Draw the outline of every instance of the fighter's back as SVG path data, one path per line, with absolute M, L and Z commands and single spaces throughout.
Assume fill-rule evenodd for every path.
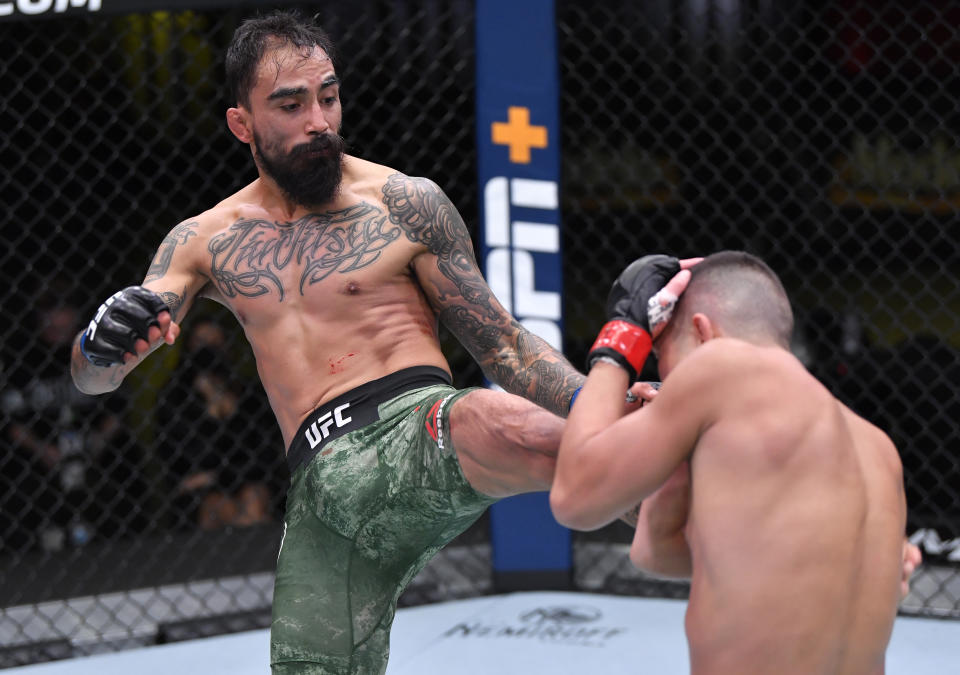
M 727 338 L 703 344 L 682 366 L 724 373 L 723 386 L 708 394 L 712 422 L 705 426 L 691 459 L 692 500 L 687 532 L 693 558 L 693 579 L 686 623 L 694 674 L 743 673 L 747 663 L 751 673 L 847 675 L 883 672 L 884 655 L 898 604 L 905 511 L 900 460 L 887 436 L 840 404 L 791 354 L 781 348 L 763 348 Z

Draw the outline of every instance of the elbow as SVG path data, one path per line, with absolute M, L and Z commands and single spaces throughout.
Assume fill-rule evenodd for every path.
M 667 541 L 651 541 L 643 528 L 639 526 L 629 552 L 629 559 L 633 566 L 647 574 L 668 579 L 689 579 L 692 573 L 692 567 L 691 554 L 684 535 L 679 533 Z
M 577 453 L 573 451 L 576 446 L 570 446 L 568 439 L 564 438 L 559 449 L 557 466 L 549 496 L 550 505 L 553 516 L 558 523 L 571 529 L 583 531 L 595 530 L 604 525 L 612 519 L 606 521 L 598 520 L 596 512 L 596 504 L 598 497 L 595 487 L 598 483 L 597 477 L 581 462 L 577 462 Z
M 588 503 L 569 490 L 557 487 L 556 482 L 550 493 L 550 507 L 556 521 L 560 524 L 571 529 L 585 531 L 596 529 L 607 523 L 597 521 L 590 511 Z
M 549 501 L 552 514 L 556 521 L 560 524 L 566 527 L 574 527 L 571 523 L 571 516 L 570 501 L 566 496 L 566 491 L 559 489 L 555 482 L 549 493 Z
M 644 538 L 642 529 L 638 528 L 629 551 L 629 560 L 634 567 L 648 574 L 658 575 L 662 575 L 664 571 L 663 567 L 653 553 L 648 541 Z
M 631 550 L 629 557 L 631 564 L 637 569 L 647 575 L 665 579 L 674 579 L 676 580 L 689 578 L 689 574 L 685 574 L 683 570 L 672 567 L 664 561 L 656 559 L 647 552 L 647 555 L 641 554 Z
M 636 568 L 647 573 L 656 573 L 656 560 L 652 553 L 648 536 L 648 530 L 644 521 L 639 521 L 634 533 L 634 537 L 629 552 L 629 559 L 632 565 Z

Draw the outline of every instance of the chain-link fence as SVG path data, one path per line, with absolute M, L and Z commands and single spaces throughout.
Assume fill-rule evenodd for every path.
M 0 519 L 0 666 L 205 633 L 267 625 L 287 475 L 281 437 L 258 380 L 252 355 L 234 318 L 211 303 L 198 302 L 187 318 L 179 345 L 155 353 L 114 395 L 88 398 L 73 388 L 67 367 L 71 339 L 110 292 L 141 281 L 163 237 L 175 223 L 207 209 L 256 177 L 249 150 L 227 132 L 223 113 L 231 103 L 222 87 L 224 50 L 236 26 L 258 7 L 124 14 L 92 13 L 87 5 L 57 16 L 52 4 L 47 16 L 22 17 L 0 24 L 0 124 L 4 130 L 2 308 L 9 318 L 3 342 Z M 473 112 L 473 9 L 471 3 L 356 2 L 321 12 L 321 22 L 338 42 L 345 136 L 352 153 L 415 175 L 429 175 L 448 191 L 467 215 L 476 211 Z M 484 520 L 462 536 L 448 554 L 418 577 L 401 602 L 407 604 L 485 592 L 490 584 L 490 555 Z M 478 382 L 480 372 L 455 343 L 447 346 L 458 386 Z
M 251 354 L 232 317 L 200 303 L 188 316 L 180 345 L 156 353 L 113 395 L 89 398 L 74 390 L 66 370 L 69 342 L 106 294 L 142 279 L 158 244 L 173 224 L 214 204 L 255 177 L 249 152 L 224 129 L 223 50 L 239 21 L 255 9 L 198 2 L 199 11 L 93 14 L 81 6 L 62 16 L 0 22 L 0 71 L 3 179 L 2 309 L 9 322 L 3 340 L 0 505 L 0 666 L 267 624 L 286 477 L 280 436 L 257 379 Z M 799 318 L 796 348 L 812 371 L 856 409 L 890 433 L 905 459 L 911 531 L 926 544 L 927 563 L 904 607 L 911 612 L 960 616 L 959 540 L 960 300 L 955 270 L 960 191 L 958 10 L 943 3 L 886 4 L 840 1 L 810 8 L 792 2 L 558 2 L 562 95 L 566 343 L 571 362 L 580 363 L 596 331 L 611 272 L 645 251 L 699 254 L 723 248 L 744 248 L 764 257 L 785 280 Z M 345 134 L 354 154 L 440 183 L 473 227 L 476 212 L 473 3 L 373 0 L 313 8 L 339 45 Z M 586 590 L 683 595 L 685 588 L 639 579 L 619 552 L 630 533 L 617 525 L 576 539 L 576 584 Z M 428 568 L 403 599 L 406 604 L 489 591 L 489 549 L 483 520 L 454 545 L 446 569 Z M 480 372 L 456 342 L 444 340 L 458 385 L 478 384 Z
M 596 282 L 643 252 L 667 251 L 686 257 L 726 248 L 745 249 L 766 259 L 784 280 L 799 321 L 795 349 L 810 369 L 850 406 L 889 433 L 903 457 L 912 539 L 926 544 L 927 564 L 903 606 L 909 612 L 960 617 L 960 379 L 960 288 L 957 275 L 960 204 L 960 4 L 937 2 L 682 2 L 557 2 L 561 51 L 566 313 L 571 357 L 578 363 L 600 321 L 606 287 Z M 616 524 L 600 533 L 577 536 L 577 583 L 582 587 L 639 593 L 649 585 L 623 559 L 610 557 L 610 546 L 626 548 L 630 532 Z M 685 587 L 656 582 L 652 592 L 685 593 Z

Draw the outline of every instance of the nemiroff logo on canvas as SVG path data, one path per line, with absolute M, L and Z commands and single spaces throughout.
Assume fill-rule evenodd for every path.
M 597 608 L 585 606 L 551 606 L 534 608 L 520 613 L 516 620 L 508 622 L 459 622 L 444 633 L 444 637 L 519 640 L 532 640 L 588 647 L 604 647 L 609 640 L 628 631 L 627 627 L 606 625 L 602 623 L 602 612 Z

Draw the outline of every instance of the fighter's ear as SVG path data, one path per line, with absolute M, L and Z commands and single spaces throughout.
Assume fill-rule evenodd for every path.
M 227 124 L 232 133 L 242 142 L 249 144 L 253 138 L 252 130 L 249 117 L 249 112 L 242 107 L 232 107 L 226 110 L 226 116 Z
M 692 318 L 694 332 L 697 338 L 699 345 L 720 335 L 718 328 L 709 317 L 702 313 L 695 313 Z

